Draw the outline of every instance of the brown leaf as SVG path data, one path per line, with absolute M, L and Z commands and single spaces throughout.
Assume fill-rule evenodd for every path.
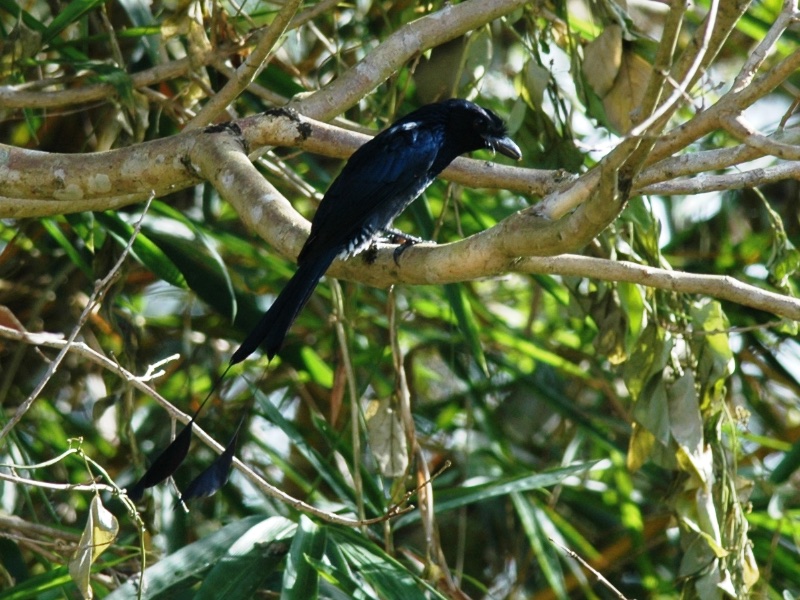
M 90 584 L 91 567 L 100 555 L 107 549 L 117 536 L 119 529 L 118 520 L 103 505 L 97 493 L 92 500 L 89 515 L 77 549 L 69 563 L 69 572 L 83 597 L 88 600 L 93 598 L 93 591 Z
M 583 74 L 588 84 L 600 98 L 604 98 L 611 90 L 617 78 L 622 62 L 622 28 L 617 25 L 610 25 L 604 29 L 602 33 L 585 47 L 583 67 Z

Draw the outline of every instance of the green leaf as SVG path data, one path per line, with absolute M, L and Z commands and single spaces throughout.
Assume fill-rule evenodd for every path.
M 43 227 L 48 233 L 64 251 L 73 263 L 80 268 L 83 273 L 91 280 L 94 279 L 94 271 L 84 258 L 81 253 L 64 234 L 58 225 L 58 221 L 64 221 L 62 216 L 57 218 L 44 218 L 40 221 Z
M 211 567 L 227 556 L 231 555 L 231 550 L 238 541 L 248 536 L 256 537 L 251 531 L 255 528 L 258 535 L 262 535 L 264 530 L 276 531 L 275 535 L 287 529 L 286 520 L 280 517 L 265 518 L 261 516 L 252 516 L 234 522 L 211 534 L 163 558 L 145 571 L 143 598 L 149 600 L 166 600 L 173 597 L 179 590 L 196 584 Z M 109 600 L 127 600 L 137 597 L 137 589 L 138 577 L 134 577 L 105 598 Z M 275 518 L 281 519 L 277 526 L 270 520 Z
M 331 368 L 314 349 L 308 346 L 303 346 L 300 351 L 300 354 L 306 369 L 314 382 L 324 387 L 329 389 L 333 387 L 333 382 L 334 374 Z
M 322 457 L 317 450 L 310 445 L 306 438 L 296 427 L 293 423 L 286 419 L 269 398 L 253 386 L 251 387 L 256 399 L 256 404 L 263 412 L 265 417 L 278 427 L 290 440 L 303 457 L 309 462 L 340 499 L 350 499 L 355 507 L 352 487 L 341 476 L 338 469 L 332 469 Z
M 726 331 L 729 327 L 729 322 L 719 302 L 708 299 L 703 299 L 693 305 L 690 312 L 692 321 L 696 328 L 709 333 L 692 339 L 692 344 L 695 352 L 698 357 L 697 371 L 697 380 L 702 391 L 701 402 L 701 408 L 706 409 L 712 402 L 721 400 L 725 381 L 733 372 L 735 366 L 729 337 Z
M 303 514 L 300 519 L 300 523 L 292 543 L 283 577 L 283 585 L 281 593 L 281 600 L 304 600 L 317 598 L 319 589 L 319 579 L 317 570 L 307 558 L 317 561 L 321 559 L 326 545 L 326 529 L 318 526 Z
M 240 293 L 232 289 L 228 272 L 219 269 L 219 265 L 205 254 L 198 251 L 197 243 L 152 230 L 149 234 L 158 245 L 182 272 L 189 288 L 205 302 L 221 314 L 233 320 L 235 325 L 239 331 L 246 333 L 256 324 L 264 312 L 256 302 L 252 293 L 246 292 Z
M 51 22 L 43 33 L 43 39 L 44 43 L 48 43 L 70 25 L 81 18 L 82 16 L 96 7 L 104 3 L 105 0 L 76 0 L 59 5 L 64 8 Z
M 337 528 L 330 531 L 329 537 L 355 572 L 375 590 L 375 597 L 384 599 L 421 600 L 444 597 L 412 573 L 394 558 L 353 530 Z
M 130 253 L 142 264 L 163 280 L 179 288 L 186 289 L 187 285 L 185 278 L 173 261 L 144 233 L 140 231 L 133 243 Z M 118 213 L 109 212 L 96 213 L 96 219 L 118 242 L 123 247 L 127 245 L 130 238 L 133 234 L 134 228 L 119 217 Z
M 488 368 L 485 356 L 481 345 L 478 326 L 468 299 L 464 291 L 464 286 L 461 284 L 448 284 L 444 286 L 445 294 L 452 310 L 453 310 L 459 329 L 464 337 L 469 347 L 473 357 L 483 373 L 488 377 Z
M 569 476 L 592 469 L 600 461 L 590 461 L 557 469 L 543 473 L 531 475 L 526 474 L 507 479 L 489 482 L 481 484 L 445 490 L 437 490 L 435 497 L 435 508 L 437 515 L 449 510 L 516 492 L 528 491 L 556 485 Z M 415 511 L 396 520 L 398 527 L 420 520 L 420 511 Z
M 769 479 L 771 483 L 776 484 L 784 483 L 790 476 L 800 468 L 800 441 L 796 441 L 793 445 L 790 451 L 786 453 L 770 475 Z
M 283 517 L 273 516 L 252 527 L 232 543 L 224 555 L 220 557 L 206 577 L 193 600 L 213 600 L 219 598 L 250 598 L 256 596 L 256 591 L 283 561 L 289 544 L 281 543 L 290 539 L 298 528 L 297 524 Z
M 617 293 L 622 307 L 626 317 L 627 325 L 625 332 L 625 344 L 626 354 L 630 355 L 635 349 L 638 343 L 642 330 L 644 322 L 645 306 L 643 290 L 638 285 L 620 281 L 617 285 Z
M 206 299 L 197 289 L 203 284 L 207 287 L 209 283 L 213 284 L 214 295 L 220 298 L 220 304 L 228 306 L 227 310 L 219 311 L 235 320 L 237 316 L 239 304 L 229 272 L 224 260 L 217 249 L 217 245 L 207 231 L 193 221 L 185 217 L 181 212 L 162 202 L 154 202 L 152 214 L 163 216 L 165 220 L 146 219 L 144 228 L 158 244 L 160 237 L 153 235 L 156 230 L 165 236 L 168 230 L 171 234 L 171 239 L 178 243 L 169 246 L 174 251 L 176 245 L 189 255 L 177 259 L 164 249 L 182 270 L 187 281 L 192 288 L 200 297 Z M 186 261 L 194 259 L 194 264 L 201 260 L 202 277 L 193 277 L 196 267 L 185 269 L 181 267 Z M 192 235 L 191 237 L 181 236 L 170 221 L 176 221 L 185 226 Z M 205 254 L 197 251 L 198 243 L 206 250 Z M 256 312 L 260 318 L 260 310 L 256 309 Z M 182 245 L 180 240 L 187 243 Z
M 555 595 L 560 598 L 568 598 L 562 567 L 554 550 L 553 544 L 549 541 L 548 536 L 543 530 L 542 523 L 548 523 L 551 530 L 557 529 L 549 521 L 546 514 L 526 497 L 517 492 L 512 492 L 510 496 L 537 562 Z
M 647 326 L 639 337 L 637 343 L 633 348 L 629 358 L 623 366 L 623 376 L 627 387 L 635 401 L 639 400 L 645 387 L 653 376 L 660 376 L 667 364 L 674 341 L 665 333 L 663 329 L 652 323 Z

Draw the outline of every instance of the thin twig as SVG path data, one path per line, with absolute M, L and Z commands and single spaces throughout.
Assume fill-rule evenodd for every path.
M 569 556 L 577 561 L 585 568 L 593 574 L 597 579 L 601 583 L 614 593 L 621 600 L 629 600 L 598 571 L 591 566 L 575 552 L 568 548 L 557 542 L 551 537 L 547 538 L 555 545 L 562 549 Z
M 750 52 L 747 60 L 742 67 L 733 84 L 732 90 L 736 91 L 747 87 L 752 81 L 755 74 L 762 65 L 782 34 L 784 30 L 798 18 L 797 0 L 785 0 L 780 14 L 754 50 Z
M 646 119 L 629 131 L 628 137 L 638 137 L 643 135 L 668 112 L 687 94 L 706 56 L 714 29 L 718 7 L 718 0 L 712 0 L 706 21 L 704 34 L 700 45 L 697 49 L 693 62 L 680 83 L 669 97 Z
M 414 506 L 404 506 L 402 501 L 390 507 L 383 516 L 362 520 L 345 517 L 319 509 L 289 495 L 270 484 L 245 463 L 234 456 L 233 464 L 253 485 L 269 496 L 278 500 L 299 511 L 313 515 L 325 521 L 349 527 L 358 527 L 375 524 L 400 516 L 413 510 Z M 137 376 L 82 342 L 74 342 L 68 346 L 70 351 L 90 360 L 113 373 L 141 392 L 154 399 L 172 417 L 185 424 L 191 420 L 191 415 L 182 412 Z M 31 333 L 0 326 L 0 337 L 28 343 L 34 345 L 62 349 L 67 348 L 67 341 L 57 334 L 39 333 Z M 222 453 L 225 448 L 195 423 L 191 432 L 203 443 L 218 453 Z
M 54 375 L 61 362 L 68 352 L 95 306 L 103 297 L 113 282 L 127 257 L 141 228 L 143 220 L 149 208 L 153 198 L 152 193 L 145 205 L 141 215 L 136 224 L 133 232 L 117 261 L 106 276 L 96 283 L 93 291 L 73 330 L 67 340 L 65 345 L 49 365 L 47 371 L 38 384 L 28 397 L 18 408 L 14 415 L 0 432 L 0 441 L 2 441 L 8 433 L 20 420 L 30 408 L 45 386 Z
M 335 320 L 334 324 L 336 335 L 344 365 L 345 374 L 347 381 L 351 412 L 351 433 L 353 462 L 352 471 L 355 495 L 359 519 L 363 521 L 365 517 L 365 512 L 363 486 L 361 475 L 361 443 L 360 430 L 361 418 L 355 382 L 355 374 L 353 369 L 344 326 L 344 297 L 341 286 L 337 280 L 332 278 L 329 283 L 332 293 Z
M 302 0 L 287 0 L 279 12 L 266 30 L 260 33 L 256 46 L 241 66 L 237 69 L 235 78 L 230 79 L 220 91 L 212 96 L 209 100 L 186 127 L 186 129 L 195 129 L 209 124 L 245 90 L 267 64 L 279 40 L 295 15 Z

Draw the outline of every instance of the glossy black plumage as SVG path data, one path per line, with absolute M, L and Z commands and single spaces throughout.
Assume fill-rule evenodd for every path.
M 402 118 L 359 148 L 350 158 L 340 174 L 327 191 L 312 221 L 310 235 L 298 257 L 298 270 L 256 326 L 233 355 L 230 364 L 241 362 L 261 345 L 270 360 L 278 352 L 289 329 L 323 275 L 335 258 L 352 255 L 366 249 L 374 239 L 391 226 L 392 221 L 427 188 L 437 175 L 459 155 L 483 148 L 490 148 L 515 159 L 521 158 L 521 151 L 507 135 L 503 121 L 493 113 L 466 100 L 453 99 L 427 105 Z

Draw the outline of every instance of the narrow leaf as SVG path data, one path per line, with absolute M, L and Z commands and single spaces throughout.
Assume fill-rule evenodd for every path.
M 448 284 L 444 286 L 446 296 L 456 318 L 458 326 L 468 345 L 476 362 L 484 374 L 488 376 L 488 368 L 486 359 L 481 345 L 478 326 L 476 321 L 469 301 L 464 292 L 464 287 L 460 284 Z
M 271 542 L 284 539 L 290 535 L 292 524 L 282 517 L 271 517 L 266 519 L 261 516 L 253 516 L 237 520 L 191 544 L 161 559 L 145 571 L 144 578 L 146 589 L 145 598 L 174 598 L 193 597 L 186 591 L 193 585 L 210 569 L 225 565 L 225 557 L 246 559 L 246 555 L 237 557 L 232 554 L 243 540 L 248 540 L 247 546 L 252 546 L 254 538 L 260 540 L 262 548 Z M 129 600 L 137 597 L 138 586 L 142 581 L 137 577 L 130 577 L 126 583 L 107 596 L 107 600 Z M 230 595 L 209 595 L 207 590 L 202 596 L 206 598 L 211 597 L 221 598 L 253 597 Z M 215 577 L 216 583 L 220 581 L 220 577 Z
M 83 15 L 104 2 L 104 0 L 79 0 L 62 4 L 63 10 L 56 16 L 43 33 L 43 39 L 45 43 L 49 42 L 68 26 L 79 19 Z
M 184 276 L 172 260 L 150 239 L 140 231 L 131 248 L 131 254 L 146 267 L 159 277 L 176 287 L 184 289 L 188 287 Z M 107 229 L 110 234 L 124 247 L 135 229 L 123 220 L 115 213 L 110 212 L 96 213 L 97 222 Z
M 265 580 L 281 567 L 290 548 L 290 541 L 297 528 L 297 524 L 283 517 L 274 516 L 267 519 L 251 528 L 234 541 L 222 556 L 213 562 L 214 566 L 204 578 L 201 587 L 194 596 L 194 600 L 209 600 L 221 598 L 233 599 L 258 597 Z
M 61 229 L 55 219 L 45 218 L 40 221 L 42 226 L 59 245 L 64 251 L 73 263 L 90 279 L 94 279 L 94 274 L 93 270 L 81 253 L 67 237 Z
M 306 560 L 306 556 L 316 560 L 321 560 L 326 544 L 326 529 L 320 527 L 304 515 L 302 515 L 291 546 L 283 579 L 283 587 L 280 600 L 304 600 L 310 598 L 318 598 L 319 579 L 318 572 L 310 562 Z

